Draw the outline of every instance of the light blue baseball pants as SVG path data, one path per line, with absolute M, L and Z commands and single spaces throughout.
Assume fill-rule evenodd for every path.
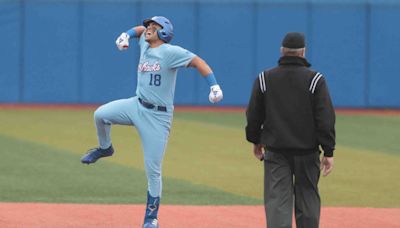
M 173 110 L 169 110 L 165 112 L 146 108 L 138 101 L 138 97 L 132 97 L 132 98 L 117 100 L 110 102 L 99 107 L 94 113 L 94 117 L 99 144 L 101 148 L 108 148 L 111 144 L 110 132 L 112 124 L 127 125 L 131 125 L 136 127 L 139 133 L 142 143 L 144 155 L 144 161 L 147 179 L 148 181 L 148 190 L 153 197 L 161 196 L 162 188 L 162 162 L 168 140 L 173 114 Z

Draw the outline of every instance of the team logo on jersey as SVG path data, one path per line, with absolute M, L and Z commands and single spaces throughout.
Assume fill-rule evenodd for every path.
M 160 66 L 159 62 L 155 62 L 154 64 L 150 64 L 149 62 L 143 62 L 145 63 L 140 63 L 138 66 L 138 71 L 141 72 L 148 72 L 159 71 L 161 70 L 161 66 Z

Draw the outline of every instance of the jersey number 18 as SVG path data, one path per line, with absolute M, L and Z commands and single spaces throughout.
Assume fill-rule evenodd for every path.
M 149 85 L 151 86 L 155 85 L 153 86 L 160 86 L 161 84 L 161 75 L 159 74 L 150 74 L 150 80 Z

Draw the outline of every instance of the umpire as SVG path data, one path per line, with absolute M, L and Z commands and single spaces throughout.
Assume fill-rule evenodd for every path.
M 247 118 L 246 135 L 247 140 L 254 144 L 253 152 L 257 159 L 264 160 L 264 198 L 267 221 L 267 228 L 292 228 L 292 221 L 293 203 L 297 228 L 315 228 L 319 226 L 320 212 L 320 198 L 318 188 L 319 177 L 321 169 L 324 176 L 328 175 L 333 167 L 333 153 L 335 146 L 335 114 L 325 79 L 322 74 L 309 68 L 311 66 L 305 58 L 305 39 L 302 33 L 293 32 L 286 34 L 282 42 L 281 52 L 282 56 L 277 67 L 261 72 L 255 81 L 246 113 Z M 323 157 L 320 161 L 320 146 L 324 152 Z

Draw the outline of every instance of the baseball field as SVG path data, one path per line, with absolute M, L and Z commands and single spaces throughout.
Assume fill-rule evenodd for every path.
M 116 151 L 112 157 L 99 160 L 95 165 L 81 165 L 80 158 L 85 151 L 98 145 L 93 120 L 94 107 L 63 107 L 1 106 L 0 111 L 0 146 L 1 150 L 0 169 L 0 227 L 140 227 L 143 218 L 146 186 L 142 151 L 139 136 L 133 127 L 114 126 L 112 130 L 113 145 Z M 159 214 L 160 226 L 167 228 L 196 227 L 265 227 L 263 203 L 263 165 L 252 156 L 252 145 L 246 142 L 244 133 L 245 119 L 243 110 L 214 109 L 210 110 L 177 108 L 175 115 L 163 167 L 163 196 Z M 321 227 L 400 227 L 400 123 L 400 112 L 354 112 L 338 111 L 336 128 L 337 134 L 337 145 L 334 171 L 327 177 L 321 177 L 320 190 L 322 201 Z

